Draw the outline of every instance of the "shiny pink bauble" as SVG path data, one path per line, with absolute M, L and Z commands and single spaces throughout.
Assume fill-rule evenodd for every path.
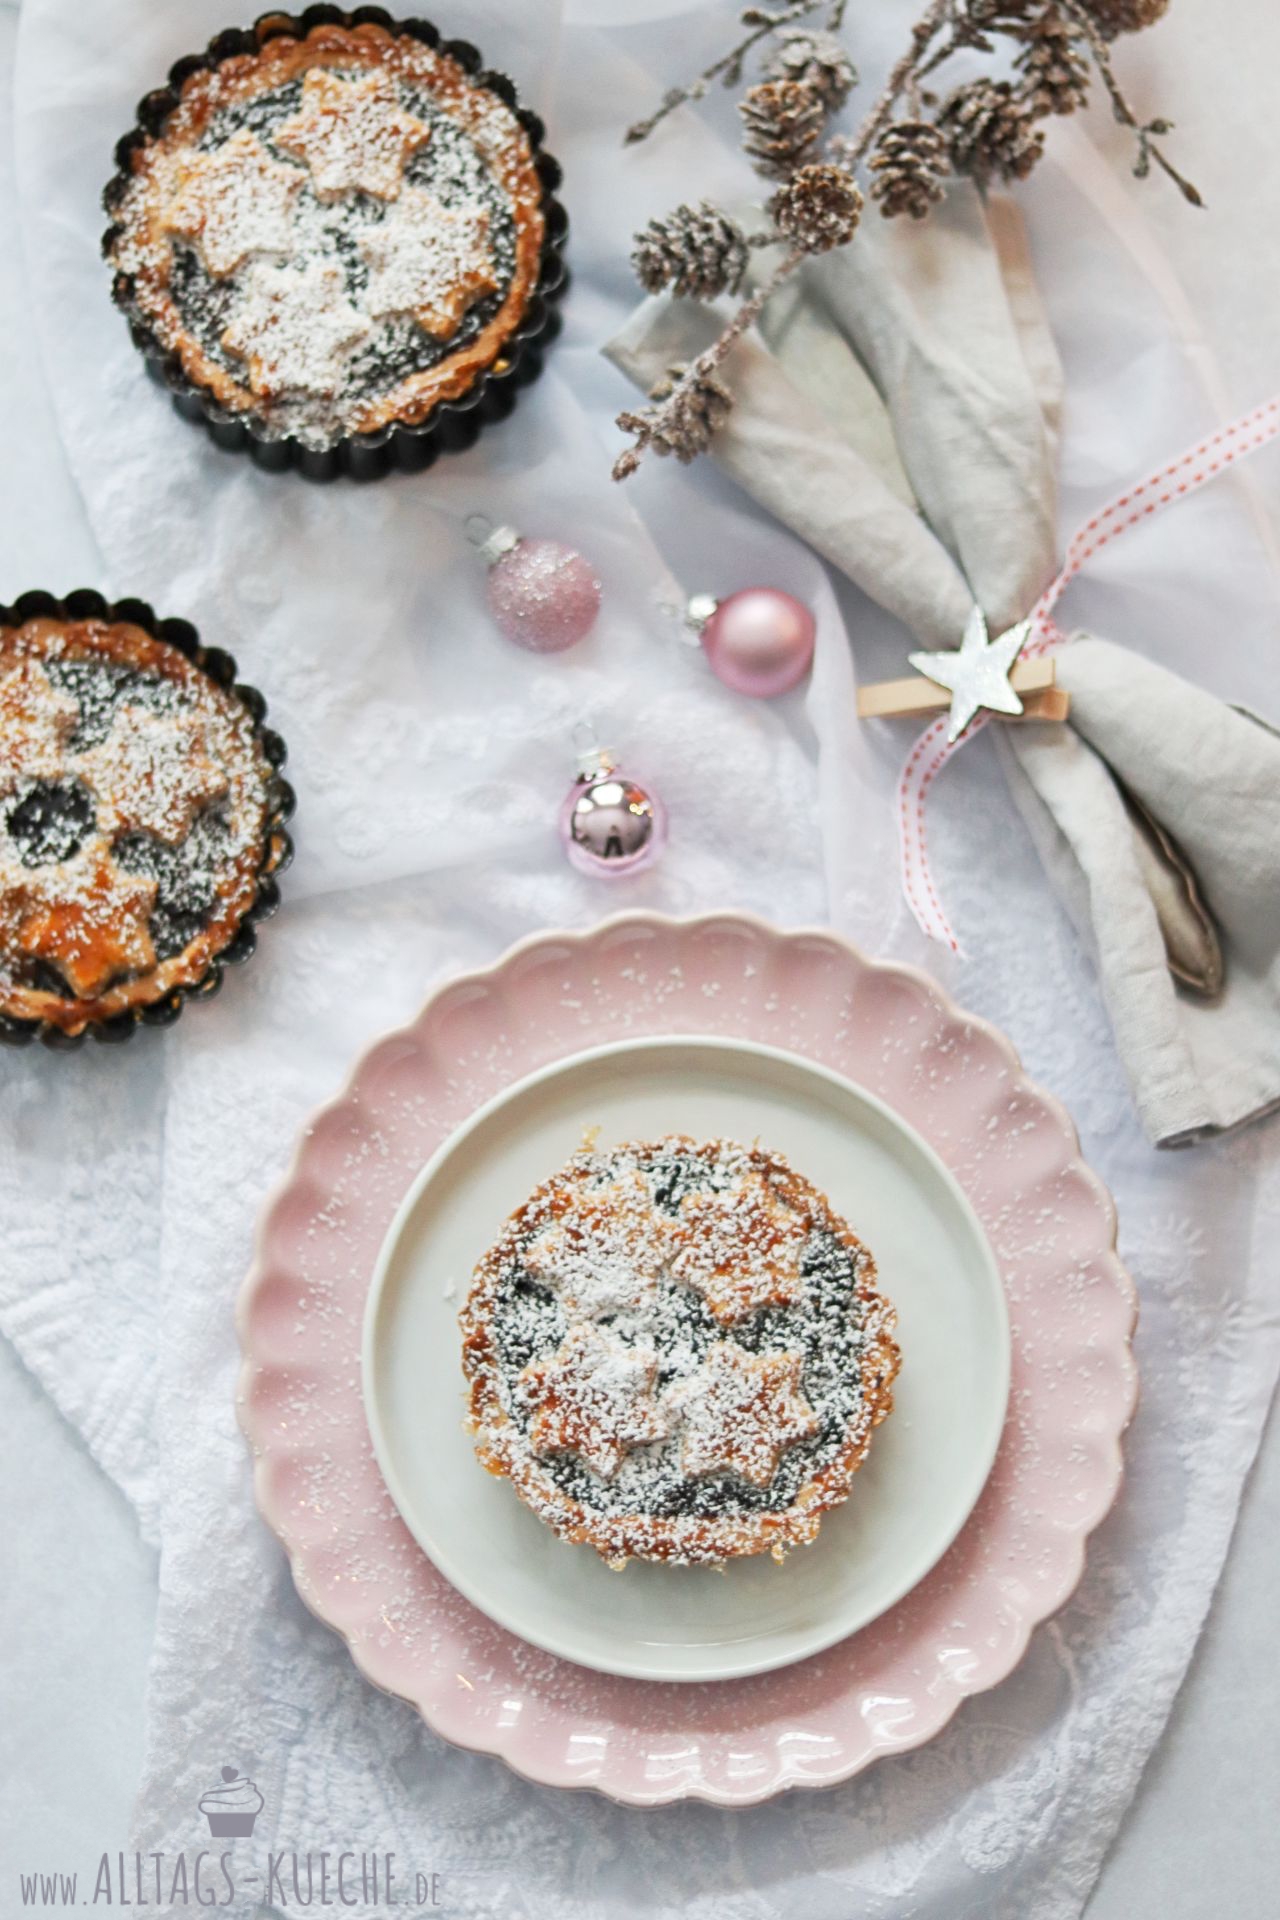
M 548 653 L 567 649 L 582 640 L 594 624 L 600 607 L 600 584 L 584 556 L 558 542 L 542 539 L 521 539 L 492 565 L 488 579 L 488 601 L 495 621 L 506 638 L 533 652 Z
M 666 811 L 659 798 L 607 764 L 594 773 L 581 775 L 564 799 L 559 821 L 560 835 L 571 863 L 580 871 L 594 875 L 619 876 L 645 868 L 661 853 L 667 838 Z
M 760 587 L 741 590 L 721 601 L 701 629 L 701 642 L 714 674 L 735 692 L 758 698 L 774 697 L 794 688 L 810 669 L 815 645 L 815 624 L 812 612 L 793 596 L 779 589 Z

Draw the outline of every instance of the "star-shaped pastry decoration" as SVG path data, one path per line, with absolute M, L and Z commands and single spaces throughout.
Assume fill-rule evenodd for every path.
M 792 1306 L 803 1298 L 805 1286 L 799 1263 L 809 1234 L 805 1222 L 783 1205 L 760 1173 L 752 1170 L 723 1189 L 700 1189 L 685 1193 L 680 1205 L 677 1229 L 680 1244 L 670 1270 L 677 1279 L 702 1294 L 711 1312 L 720 1323 L 731 1324 L 763 1306 Z
M 440 340 L 450 338 L 474 300 L 496 289 L 495 264 L 488 240 L 489 214 L 483 207 L 469 206 L 450 209 L 428 191 L 410 185 L 380 220 L 366 222 L 357 237 L 360 254 L 370 271 L 365 305 L 375 317 L 409 313 L 423 330 Z
M 675 1247 L 673 1221 L 654 1207 L 647 1183 L 639 1172 L 632 1169 L 597 1187 L 578 1182 L 552 1199 L 553 1217 L 524 1248 L 523 1261 L 533 1278 L 556 1293 L 568 1314 L 590 1317 L 633 1311 L 648 1299 Z
M 403 109 L 393 79 L 383 72 L 345 74 L 326 67 L 312 67 L 305 75 L 300 111 L 274 129 L 275 146 L 297 157 L 308 165 L 317 197 L 328 201 L 357 190 L 391 201 L 400 193 L 406 159 L 432 137 L 429 125 Z
M 221 339 L 228 351 L 248 362 L 249 385 L 267 397 L 290 392 L 327 396 L 338 390 L 345 376 L 347 351 L 367 337 L 371 323 L 349 302 L 343 273 L 336 263 L 313 259 L 301 268 L 254 263 L 245 272 L 238 306 Z
M 252 254 L 287 254 L 292 249 L 294 204 L 307 176 L 301 168 L 274 159 L 254 134 L 242 128 L 219 148 L 189 155 L 181 185 L 161 216 L 162 229 L 196 243 L 209 273 L 216 278 L 228 277 Z
M 954 742 L 981 708 L 1004 714 L 1021 714 L 1024 705 L 1008 679 L 1011 669 L 1030 632 L 1030 620 L 1023 620 L 991 641 L 983 611 L 975 606 L 969 617 L 959 649 L 939 652 L 912 652 L 908 657 L 911 665 L 929 679 L 949 690 L 952 695 L 948 740 Z
M 39 660 L 19 658 L 0 677 L 0 791 L 8 791 L 21 781 L 54 778 L 64 769 L 67 743 L 79 720 L 78 702 L 52 682 Z
M 209 756 L 206 723 L 192 713 L 124 702 L 117 708 L 110 733 L 99 744 L 76 758 L 75 769 L 95 796 L 97 827 L 110 838 L 140 831 L 175 847 L 185 838 L 197 814 L 229 791 L 227 773 Z
M 54 867 L 22 873 L 6 862 L 0 877 L 0 924 L 13 927 L 14 943 L 21 952 L 52 964 L 77 996 L 85 1000 L 99 994 L 119 973 L 148 971 L 157 961 L 148 926 L 158 887 L 153 878 L 128 873 L 118 866 L 103 835 L 94 836 L 70 859 Z
M 697 1371 L 670 1387 L 662 1403 L 668 1412 L 682 1421 L 681 1464 L 690 1475 L 731 1472 L 761 1489 L 770 1486 L 785 1449 L 816 1432 L 819 1420 L 801 1388 L 804 1354 L 793 1351 L 752 1353 L 731 1341 L 712 1344 Z
M 630 1346 L 594 1323 L 574 1324 L 556 1354 L 525 1367 L 517 1383 L 533 1412 L 529 1442 L 535 1454 L 573 1452 L 600 1478 L 611 1479 L 630 1450 L 664 1438 L 667 1423 L 652 1394 L 659 1364 L 652 1347 Z

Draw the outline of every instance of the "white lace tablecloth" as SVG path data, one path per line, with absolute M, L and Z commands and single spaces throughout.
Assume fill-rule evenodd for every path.
M 1264 1264 L 1280 1223 L 1276 1128 L 1171 1158 L 1147 1148 L 1130 1107 L 1095 984 L 1018 828 L 986 741 L 964 754 L 936 794 L 936 858 L 971 959 L 925 951 L 898 899 L 890 800 L 902 739 L 853 722 L 854 678 L 899 670 L 905 638 L 710 470 L 649 472 L 623 492 L 607 483 L 612 411 L 629 397 L 595 350 L 633 298 L 623 252 L 632 226 L 681 199 L 741 186 L 723 115 L 677 117 L 651 146 L 623 154 L 616 140 L 731 11 L 628 4 L 439 7 L 547 111 L 575 229 L 567 335 L 511 423 L 422 477 L 323 490 L 259 474 L 172 416 L 141 373 L 97 259 L 97 196 L 138 96 L 227 19 L 226 0 L 158 7 L 143 0 L 26 0 L 20 29 L 16 126 L 25 275 L 5 285 L 16 328 L 34 314 L 50 400 L 23 386 L 6 418 L 61 439 L 101 561 L 97 584 L 190 616 L 268 696 L 299 792 L 298 858 L 257 957 L 216 1002 L 123 1050 L 4 1061 L 0 1326 L 130 1500 L 159 1555 L 160 1597 L 135 1837 L 147 1849 L 186 1845 L 194 1800 L 230 1754 L 268 1796 L 259 1836 L 273 1846 L 387 1848 L 441 1870 L 450 1910 L 494 1915 L 900 1916 L 1075 1920 L 1170 1706 L 1212 1594 L 1275 1376 L 1280 1330 Z M 295 1599 L 281 1553 L 256 1516 L 235 1419 L 233 1306 L 258 1212 L 308 1112 L 336 1088 L 357 1048 L 412 1013 L 431 984 L 541 925 L 583 925 L 624 903 L 680 912 L 737 905 L 792 923 L 826 919 L 870 947 L 928 964 L 964 1002 L 1008 1029 L 1034 1073 L 1066 1101 L 1120 1207 L 1121 1245 L 1141 1292 L 1143 1403 L 1130 1439 L 1125 1496 L 1092 1545 L 1084 1584 L 1002 1688 L 971 1702 L 939 1740 L 840 1789 L 733 1816 L 699 1806 L 646 1815 L 529 1786 L 495 1762 L 454 1752 L 359 1679 L 340 1644 Z M 1093 152 L 1067 136 L 1024 196 L 1069 379 L 1061 515 L 1064 534 L 1119 485 L 1204 430 L 1226 405 L 1150 250 Z M 1231 477 L 1099 560 L 1067 611 L 1249 705 L 1273 707 L 1277 586 L 1244 480 Z M 473 511 L 582 544 L 602 572 L 608 601 L 598 636 L 570 657 L 541 661 L 509 650 L 484 619 L 480 572 L 459 525 Z M 787 703 L 751 706 L 720 688 L 656 609 L 674 576 L 688 589 L 781 583 L 812 601 L 820 624 L 813 686 Z M 666 796 L 674 833 L 662 867 L 620 892 L 570 872 L 553 829 L 580 715 Z M 6 551 L 0 591 L 66 586 L 50 539 L 33 578 L 27 551 Z M 903 23 L 889 7 L 854 25 L 872 84 Z

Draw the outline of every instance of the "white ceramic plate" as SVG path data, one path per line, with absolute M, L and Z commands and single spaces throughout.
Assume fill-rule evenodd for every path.
M 600 1671 L 654 1680 L 707 1681 L 763 1672 L 810 1656 L 869 1623 L 919 1582 L 950 1545 L 976 1502 L 994 1460 L 1007 1408 L 1010 1342 L 1005 1298 L 992 1252 L 967 1199 L 934 1151 L 881 1101 L 813 1063 L 772 1048 L 731 1040 L 660 1038 L 603 1046 L 551 1066 L 507 1089 L 456 1131 L 420 1173 L 387 1233 L 369 1294 L 363 1338 L 363 1396 L 379 1466 L 405 1523 L 448 1581 L 494 1620 L 536 1646 Z M 777 1565 L 768 1556 L 730 1564 L 724 1571 L 634 1563 L 614 1574 L 588 1548 L 566 1545 L 524 1507 L 509 1484 L 481 1469 L 465 1427 L 458 1316 L 474 1266 L 513 1209 L 580 1146 L 586 1129 L 598 1127 L 600 1146 L 671 1133 L 729 1137 L 779 1150 L 824 1192 L 874 1253 L 884 1291 L 897 1307 L 903 1360 L 892 1414 L 877 1432 L 847 1504 L 824 1517 L 818 1540 Z

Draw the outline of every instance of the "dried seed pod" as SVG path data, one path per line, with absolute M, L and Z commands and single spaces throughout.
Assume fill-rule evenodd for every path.
M 853 237 L 861 216 L 863 197 L 849 168 L 829 161 L 802 166 L 774 195 L 769 207 L 780 233 L 807 252 L 820 253 L 848 243 Z
M 984 78 L 957 88 L 943 105 L 937 123 L 948 142 L 952 167 L 984 189 L 995 176 L 1007 182 L 1027 177 L 1043 152 L 1044 134 L 1035 124 L 1036 114 L 1007 81 L 994 82 Z
M 672 455 L 686 465 L 707 449 L 713 434 L 726 420 L 734 402 L 731 393 L 718 376 L 715 363 L 705 359 L 687 367 L 675 364 L 651 390 L 652 406 L 619 414 L 616 425 L 635 436 L 635 444 L 620 455 L 613 467 L 614 479 L 623 479 L 636 470 L 641 454 L 648 449 L 660 456 Z
M 1013 63 L 1021 76 L 1020 92 L 1037 117 L 1071 113 L 1086 103 L 1091 73 L 1088 57 L 1080 43 L 1080 30 L 1051 9 L 1025 28 L 1024 43 Z
M 738 107 L 743 120 L 743 146 L 756 168 L 767 177 L 785 179 L 807 161 L 817 141 L 824 119 L 822 101 L 811 87 L 797 80 L 764 81 L 748 89 Z
M 798 27 L 782 32 L 778 37 L 775 49 L 764 69 L 766 80 L 794 81 L 808 86 L 818 97 L 827 113 L 835 113 L 844 105 L 857 82 L 857 72 L 843 44 L 835 34 L 817 29 Z
M 918 221 L 926 217 L 934 204 L 943 199 L 945 177 L 951 172 L 946 139 L 932 123 L 921 119 L 908 119 L 890 124 L 881 136 L 867 166 L 871 176 L 870 194 L 886 218 L 905 214 Z
M 735 293 L 742 283 L 748 260 L 748 246 L 741 228 L 720 210 L 704 200 L 696 209 L 684 204 L 664 219 L 655 219 L 635 238 L 631 258 L 639 283 L 650 293 L 667 288 L 680 297 L 710 300 L 725 292 Z
M 1124 33 L 1139 31 L 1158 22 L 1167 11 L 1169 0 L 1080 0 L 1080 4 L 1106 39 L 1113 39 Z

